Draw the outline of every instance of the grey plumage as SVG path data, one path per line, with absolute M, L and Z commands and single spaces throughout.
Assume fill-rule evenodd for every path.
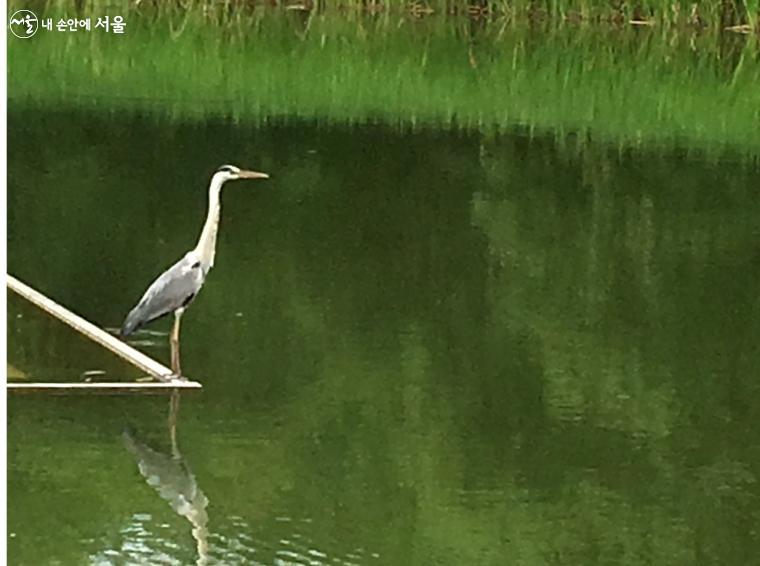
M 202 267 L 200 259 L 195 252 L 191 251 L 157 278 L 150 286 L 138 303 L 128 314 L 121 328 L 121 336 L 128 336 L 143 325 L 187 306 L 195 297 L 200 290 L 204 282 L 206 274 Z

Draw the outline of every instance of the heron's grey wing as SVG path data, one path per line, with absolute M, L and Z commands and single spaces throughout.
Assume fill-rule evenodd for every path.
M 204 280 L 204 275 L 200 262 L 193 252 L 189 253 L 163 273 L 152 283 L 136 306 L 128 314 L 121 329 L 121 336 L 127 336 L 143 325 L 187 305 L 193 299 L 200 289 Z

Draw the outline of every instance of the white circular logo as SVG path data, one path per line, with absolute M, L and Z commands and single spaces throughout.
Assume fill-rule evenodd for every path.
M 25 39 L 32 37 L 38 31 L 38 20 L 35 14 L 28 10 L 18 10 L 10 18 L 9 28 L 12 34 L 18 38 Z

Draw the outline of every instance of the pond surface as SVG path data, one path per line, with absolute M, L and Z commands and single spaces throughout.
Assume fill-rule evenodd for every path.
M 473 133 L 280 123 L 253 127 L 225 122 L 191 125 L 132 115 L 24 109 L 9 114 L 9 271 L 103 327 L 117 327 L 152 278 L 194 245 L 204 217 L 207 180 L 216 166 L 227 161 L 268 171 L 271 181 L 226 186 L 216 266 L 183 321 L 183 361 L 186 374 L 203 382 L 203 391 L 182 397 L 173 445 L 167 421 L 169 398 L 162 396 L 12 396 L 9 403 L 9 545 L 11 564 L 185 564 L 189 563 L 420 564 L 749 564 L 758 556 L 758 368 L 760 331 L 757 164 L 727 155 L 710 161 L 677 148 L 634 152 L 513 132 L 489 138 Z M 81 381 L 87 371 L 103 372 L 95 379 L 132 380 L 140 374 L 12 295 L 9 299 L 9 362 L 32 381 Z M 134 336 L 136 346 L 167 362 L 167 319 Z
M 104 328 L 116 329 L 152 279 L 195 245 L 206 213 L 206 190 L 211 173 L 224 162 L 266 171 L 271 180 L 226 186 L 216 262 L 200 295 L 183 317 L 183 370 L 205 388 L 172 401 L 168 396 L 10 396 L 8 425 L 9 563 L 14 565 L 123 564 L 557 564 L 752 564 L 760 554 L 760 380 L 760 182 L 756 52 L 744 39 L 629 32 L 584 35 L 569 27 L 553 37 L 459 21 L 426 32 L 422 22 L 386 23 L 373 40 L 359 21 L 315 19 L 288 31 L 262 24 L 255 33 L 179 32 L 170 42 L 146 22 L 132 44 L 101 35 L 54 36 L 10 46 L 8 272 Z M 8 324 L 10 375 L 31 381 L 135 380 L 139 372 L 11 294 Z M 134 346 L 168 364 L 168 319 L 130 337 Z

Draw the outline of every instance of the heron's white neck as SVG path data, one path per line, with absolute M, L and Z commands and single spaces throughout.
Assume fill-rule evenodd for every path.
M 213 266 L 220 215 L 221 204 L 220 199 L 220 192 L 225 179 L 220 175 L 213 175 L 209 189 L 208 214 L 195 250 L 199 257 L 204 272 L 207 272 Z

